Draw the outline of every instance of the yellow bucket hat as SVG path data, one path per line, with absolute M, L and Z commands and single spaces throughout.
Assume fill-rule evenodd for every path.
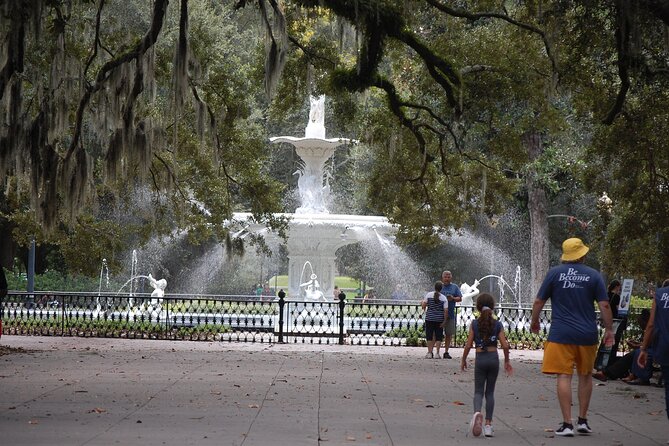
M 574 261 L 579 259 L 585 256 L 589 252 L 589 247 L 584 244 L 581 239 L 577 238 L 569 238 L 563 242 L 562 247 L 563 255 L 562 253 L 561 260 L 564 261 Z

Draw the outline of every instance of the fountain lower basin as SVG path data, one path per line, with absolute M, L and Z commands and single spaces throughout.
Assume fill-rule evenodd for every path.
M 317 274 L 321 290 L 326 298 L 331 298 L 334 288 L 336 251 L 343 246 L 359 242 L 374 237 L 384 237 L 394 232 L 394 228 L 385 217 L 336 214 L 278 214 L 278 216 L 290 218 L 287 243 L 289 262 L 289 286 L 287 292 L 288 297 L 295 298 L 302 298 L 300 285 L 309 278 L 302 277 L 305 263 L 309 262 Z M 247 231 L 256 232 L 263 230 L 264 226 L 252 223 L 252 213 L 234 213 L 234 220 L 248 222 Z M 276 236 L 270 232 L 265 236 L 271 239 Z

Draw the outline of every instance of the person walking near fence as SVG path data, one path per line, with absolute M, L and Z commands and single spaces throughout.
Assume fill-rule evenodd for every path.
M 456 302 L 462 302 L 462 293 L 458 286 L 452 282 L 452 274 L 449 270 L 442 273 L 442 278 L 443 286 L 441 292 L 447 298 L 448 308 L 448 315 L 444 324 L 444 359 L 452 359 L 449 353 L 449 349 L 452 338 L 456 333 L 456 321 L 455 308 Z
M 493 318 L 493 311 L 495 303 L 494 299 L 490 294 L 484 293 L 477 297 L 476 307 L 480 314 L 479 318 L 473 321 L 470 326 L 461 361 L 461 370 L 465 371 L 467 367 L 467 357 L 471 348 L 475 348 L 475 390 L 473 402 L 474 412 L 470 425 L 470 430 L 473 435 L 478 437 L 483 432 L 486 437 L 493 437 L 494 433 L 492 425 L 494 406 L 494 392 L 499 370 L 499 358 L 497 349 L 498 341 L 504 350 L 504 368 L 507 374 L 511 375 L 513 371 L 509 356 L 509 344 L 506 338 L 503 326 L 500 321 Z M 486 402 L 485 425 L 481 426 L 483 417 L 481 413 L 484 395 Z
M 3 304 L 3 298 L 7 295 L 8 291 L 8 285 L 4 271 L 4 270 L 0 263 L 0 337 L 2 334 L 2 326 Z
M 7 295 L 8 291 L 8 285 L 4 271 L 4 269 L 1 264 L 0 267 L 0 305 L 2 302 L 2 298 L 3 298 Z
M 609 305 L 611 309 L 613 319 L 620 319 L 614 335 L 614 343 L 611 349 L 608 363 L 603 366 L 611 365 L 618 360 L 617 354 L 622 336 L 627 327 L 627 315 L 619 318 L 618 307 L 620 304 L 621 298 L 620 294 L 621 290 L 621 284 L 619 280 L 615 279 L 609 283 L 607 295 L 609 299 Z
M 665 382 L 665 411 L 669 419 L 669 386 L 666 381 L 669 376 L 669 279 L 665 279 L 661 287 L 656 290 L 652 304 L 649 322 L 644 332 L 644 337 L 637 360 L 638 364 L 641 368 L 645 368 L 650 360 L 648 356 L 648 348 L 653 343 L 653 361 L 661 366 L 662 375 Z
M 559 436 L 574 436 L 574 428 L 571 415 L 572 392 L 571 385 L 574 368 L 579 377 L 578 386 L 579 415 L 576 430 L 580 435 L 593 433 L 586 418 L 592 392 L 592 372 L 598 347 L 598 333 L 594 302 L 598 304 L 605 329 L 604 338 L 605 345 L 609 346 L 613 345 L 612 317 L 605 285 L 599 272 L 583 264 L 589 249 L 579 238 L 569 238 L 562 243 L 562 264 L 549 269 L 534 301 L 531 322 L 531 331 L 539 334 L 540 328 L 539 316 L 547 300 L 552 299 L 552 313 L 550 331 L 544 349 L 542 373 L 557 375 L 557 395 L 563 418 L 562 424 L 554 433 Z
M 425 311 L 425 320 L 424 324 L 428 351 L 425 358 L 434 358 L 433 350 L 436 346 L 437 357 L 439 357 L 441 344 L 444 337 L 443 332 L 443 327 L 445 319 L 447 315 L 447 300 L 445 296 L 440 293 L 442 286 L 442 282 L 436 281 L 434 288 L 434 292 L 428 292 L 420 304 Z

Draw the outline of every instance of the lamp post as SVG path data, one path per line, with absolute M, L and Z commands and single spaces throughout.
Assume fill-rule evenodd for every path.
M 28 308 L 32 308 L 34 304 L 34 287 L 35 265 L 35 251 L 36 249 L 34 236 L 31 241 L 28 255 L 27 276 L 27 292 L 30 293 L 27 298 Z
M 612 200 L 608 196 L 606 192 L 603 192 L 596 204 L 602 224 L 601 229 L 601 245 L 602 249 L 601 262 L 601 269 L 606 272 L 607 270 L 605 263 L 606 257 L 606 249 L 605 251 L 607 229 L 611 219 L 613 204 Z

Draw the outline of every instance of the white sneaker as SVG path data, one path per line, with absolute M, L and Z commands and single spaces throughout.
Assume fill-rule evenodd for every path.
M 573 425 L 567 424 L 563 422 L 560 427 L 556 430 L 555 431 L 555 435 L 559 436 L 568 437 L 572 437 L 574 436 L 574 432 Z
M 576 431 L 580 434 L 585 435 L 590 434 L 594 431 L 588 426 L 587 420 L 582 423 L 577 423 L 576 426 Z
M 470 422 L 470 432 L 471 432 L 473 436 L 477 437 L 481 435 L 482 431 L 483 417 L 481 413 L 479 412 L 475 412 L 472 417 L 471 421 Z
M 487 437 L 493 437 L 494 435 L 494 433 L 492 425 L 485 425 L 483 429 L 484 436 Z
M 431 359 L 433 358 L 433 354 L 432 352 L 428 352 L 425 357 L 427 359 Z

